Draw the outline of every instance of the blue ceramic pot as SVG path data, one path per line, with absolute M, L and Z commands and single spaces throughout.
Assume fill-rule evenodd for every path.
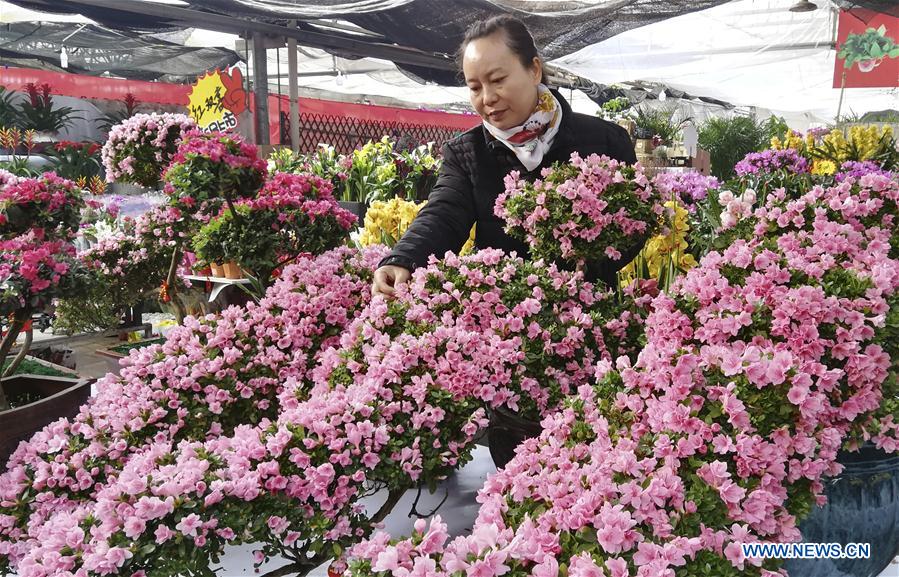
M 830 543 L 870 543 L 870 559 L 839 559 L 787 560 L 784 565 L 791 577 L 878 577 L 899 552 L 899 459 L 899 455 L 886 453 L 866 444 L 860 451 L 853 453 L 841 453 L 837 460 L 845 466 L 841 474 L 825 481 L 825 491 L 829 502 L 822 508 L 816 508 L 799 526 L 805 542 Z

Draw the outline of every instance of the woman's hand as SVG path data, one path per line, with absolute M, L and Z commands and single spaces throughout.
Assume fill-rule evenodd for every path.
M 398 285 L 407 281 L 411 278 L 411 272 L 407 269 L 403 267 L 394 265 L 387 265 L 379 267 L 375 272 L 373 284 L 371 289 L 373 295 L 381 294 L 387 297 L 393 297 L 397 286 Z

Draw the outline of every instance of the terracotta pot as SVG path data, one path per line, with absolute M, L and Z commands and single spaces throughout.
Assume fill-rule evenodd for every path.
M 42 397 L 40 400 L 6 411 L 0 412 L 0 471 L 4 470 L 8 459 L 21 441 L 29 439 L 46 425 L 62 417 L 71 418 L 77 414 L 80 407 L 89 398 L 91 385 L 95 379 L 84 379 L 22 374 L 13 376 L 0 380 L 0 385 L 11 400 L 26 393 L 34 393 Z
M 218 263 L 212 263 L 210 267 L 212 277 L 219 278 L 224 278 L 224 273 L 223 266 Z
M 224 274 L 225 278 L 234 280 L 243 278 L 242 272 L 238 264 L 234 261 L 229 261 L 223 264 Z

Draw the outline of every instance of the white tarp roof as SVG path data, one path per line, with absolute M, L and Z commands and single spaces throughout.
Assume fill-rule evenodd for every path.
M 837 111 L 840 90 L 833 88 L 833 72 L 836 53 L 832 46 L 836 32 L 837 7 L 829 0 L 814 0 L 820 9 L 811 12 L 794 13 L 787 10 L 796 0 L 738 0 L 722 5 L 631 30 L 557 60 L 553 64 L 601 84 L 607 84 L 641 80 L 659 82 L 695 95 L 712 97 L 738 105 L 761 107 L 794 118 L 800 113 L 809 112 L 820 120 L 832 120 Z M 883 89 L 846 88 L 842 111 L 858 113 L 899 107 L 899 88 Z
M 832 46 L 836 30 L 837 9 L 832 0 L 816 0 L 819 10 L 797 14 L 788 10 L 795 0 L 735 0 L 726 4 L 634 29 L 556 60 L 552 64 L 603 85 L 641 81 L 657 82 L 699 96 L 712 97 L 740 106 L 756 106 L 763 117 L 768 111 L 785 116 L 791 124 L 801 129 L 811 123 L 833 120 L 836 113 L 840 90 L 831 87 L 836 53 Z M 299 63 L 301 94 L 315 97 L 434 108 L 468 109 L 467 89 L 417 83 L 398 69 L 393 63 L 369 58 L 354 60 L 335 58 L 324 51 L 300 47 Z M 860 113 L 899 107 L 899 88 L 885 89 L 846 89 L 842 112 Z M 235 48 L 236 35 L 199 30 L 157 35 L 190 46 Z M 287 49 L 268 51 L 270 90 L 278 93 L 277 75 L 280 61 L 281 93 L 287 94 Z M 0 0 L 0 19 L 9 21 L 52 19 L 85 22 L 74 17 L 62 17 L 27 11 Z M 581 92 L 564 91 L 576 110 L 592 114 L 598 107 Z

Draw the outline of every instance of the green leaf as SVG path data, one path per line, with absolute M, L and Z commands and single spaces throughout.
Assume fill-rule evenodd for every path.
M 883 24 L 877 29 L 877 33 L 881 36 L 885 36 L 886 32 L 886 28 L 884 24 Z

